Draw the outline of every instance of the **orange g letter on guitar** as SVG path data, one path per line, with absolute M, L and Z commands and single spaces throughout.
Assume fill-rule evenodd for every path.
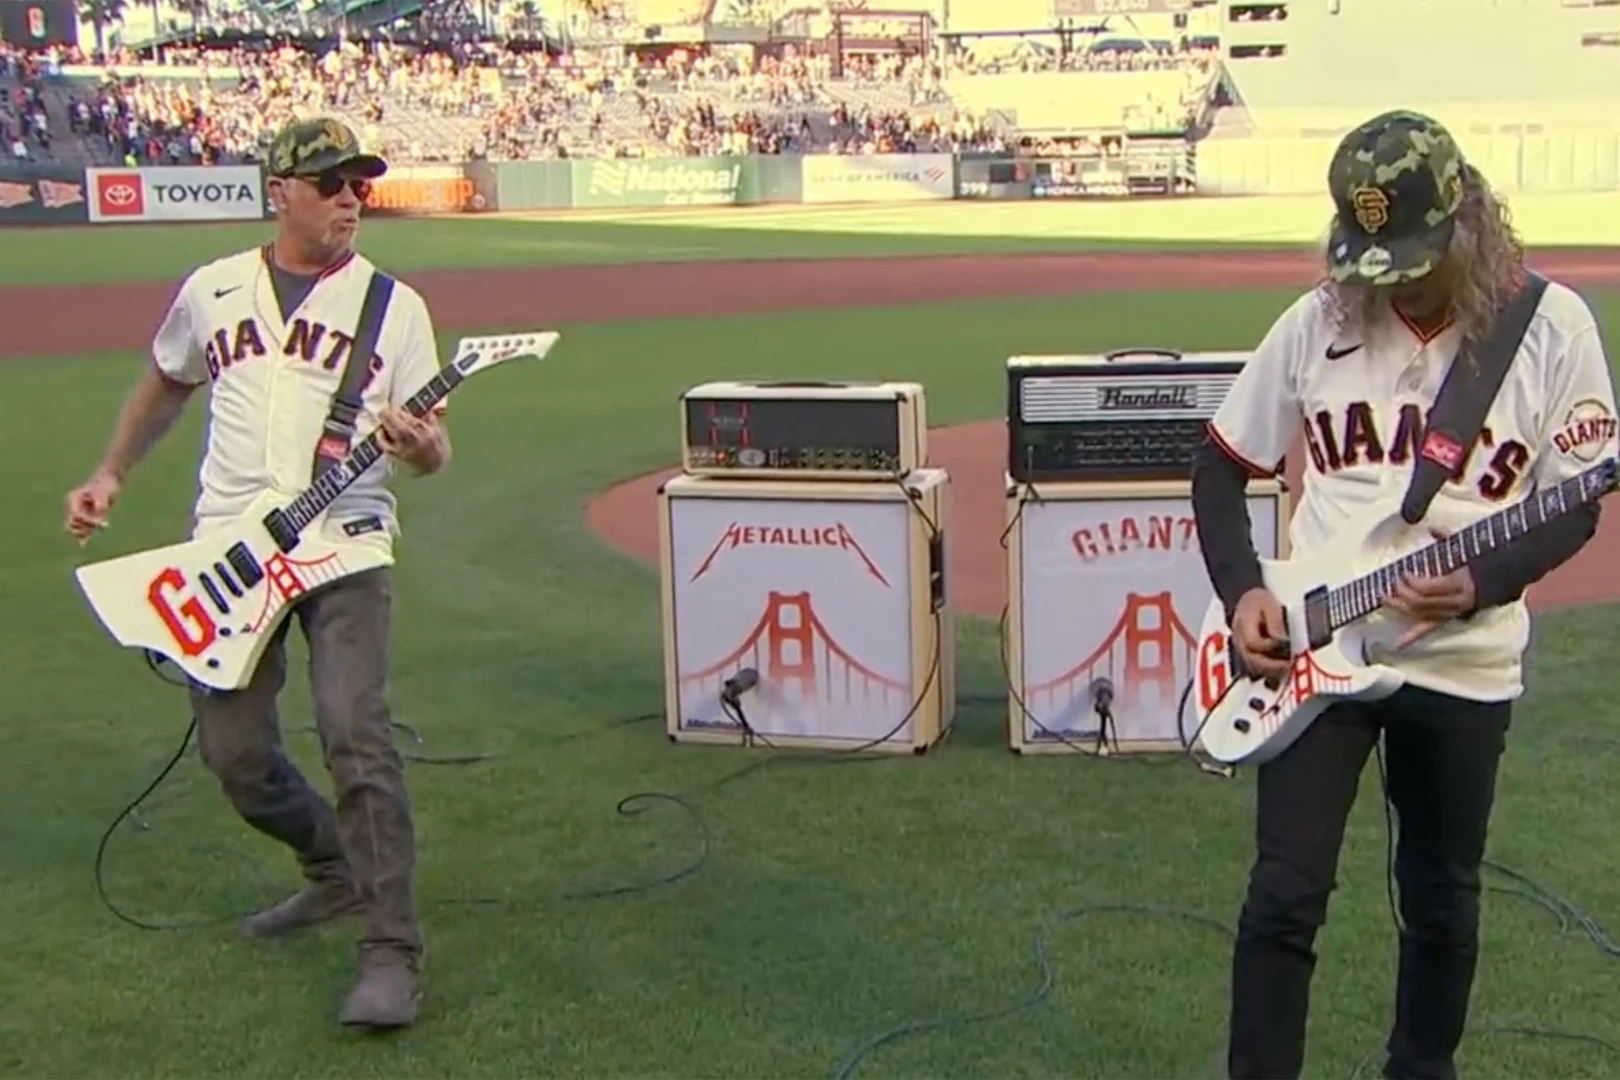
M 171 595 L 183 588 L 185 580 L 179 570 L 171 567 L 158 575 L 148 584 L 147 597 L 149 605 L 167 627 L 174 641 L 186 656 L 195 657 L 209 647 L 216 639 L 216 626 L 196 597 L 187 599 L 176 607 L 171 601 Z
M 1211 710 L 1226 692 L 1228 677 L 1228 651 L 1226 635 L 1217 631 L 1203 639 L 1199 646 L 1197 668 L 1199 706 L 1203 713 Z

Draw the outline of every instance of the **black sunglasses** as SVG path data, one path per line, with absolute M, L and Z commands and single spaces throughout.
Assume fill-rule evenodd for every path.
M 367 198 L 371 189 L 372 180 L 365 178 L 348 178 L 334 170 L 328 170 L 314 176 L 302 175 L 297 178 L 311 184 L 322 198 L 330 199 L 336 197 L 346 185 L 362 202 Z

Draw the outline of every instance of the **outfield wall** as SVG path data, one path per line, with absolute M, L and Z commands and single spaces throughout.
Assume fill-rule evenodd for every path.
M 824 204 L 890 204 L 972 200 L 998 202 L 1136 200 L 1180 201 L 1199 196 L 1320 195 L 1335 140 L 1322 138 L 1212 139 L 1197 143 L 1173 136 L 1132 137 L 1093 157 L 1016 157 L 1004 154 L 794 155 L 448 163 L 395 166 L 374 185 L 368 204 L 371 214 L 431 215 L 562 210 Z M 0 225 L 242 220 L 270 217 L 260 165 L 76 169 L 0 162 Z M 1620 193 L 1620 135 L 1620 130 L 1466 137 L 1463 147 L 1504 194 Z

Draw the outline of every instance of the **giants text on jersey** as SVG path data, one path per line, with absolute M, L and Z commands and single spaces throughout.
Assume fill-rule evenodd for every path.
M 204 264 L 183 281 L 153 340 L 152 357 L 163 376 L 192 386 L 210 382 L 207 439 L 194 514 L 198 531 L 233 519 L 266 487 L 291 498 L 310 484 L 314 449 L 346 365 L 373 266 L 358 254 L 324 273 L 290 317 L 283 320 L 262 248 Z M 395 287 L 368 372 L 355 432 L 356 441 L 375 428 L 384 405 L 400 406 L 438 372 L 439 362 L 431 319 L 420 294 L 400 281 Z M 385 456 L 337 499 L 328 512 L 329 526 L 370 542 L 389 546 L 398 529 L 395 500 L 387 487 L 392 461 Z
M 1256 475 L 1274 475 L 1297 437 L 1302 435 L 1307 458 L 1289 537 L 1295 553 L 1306 554 L 1332 536 L 1367 531 L 1400 507 L 1422 439 L 1425 418 L 1460 342 L 1460 332 L 1450 326 L 1426 335 L 1394 311 L 1346 337 L 1324 292 L 1303 294 L 1278 318 L 1245 366 L 1210 425 L 1212 439 Z M 1537 487 L 1562 481 L 1616 450 L 1616 407 L 1608 363 L 1593 314 L 1583 299 L 1567 286 L 1551 282 L 1458 478 L 1442 486 L 1423 524 L 1448 533 L 1522 499 Z M 1402 669 L 1414 684 L 1477 700 L 1503 700 L 1522 692 L 1520 661 L 1528 640 L 1528 612 L 1521 599 L 1442 628 L 1385 662 Z

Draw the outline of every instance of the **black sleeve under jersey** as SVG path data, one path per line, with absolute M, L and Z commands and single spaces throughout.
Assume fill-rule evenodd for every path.
M 1527 588 L 1576 554 L 1595 535 L 1601 510 L 1597 503 L 1591 503 L 1553 519 L 1513 541 L 1470 562 L 1469 569 L 1474 579 L 1476 595 L 1475 612 L 1513 602 L 1521 597 Z
M 1248 513 L 1246 488 L 1250 475 L 1249 468 L 1226 453 L 1216 441 L 1207 434 L 1195 454 L 1191 478 L 1193 515 L 1202 554 L 1214 591 L 1223 603 L 1229 624 L 1238 600 L 1247 592 L 1263 585 L 1259 557 L 1252 540 L 1252 525 Z

